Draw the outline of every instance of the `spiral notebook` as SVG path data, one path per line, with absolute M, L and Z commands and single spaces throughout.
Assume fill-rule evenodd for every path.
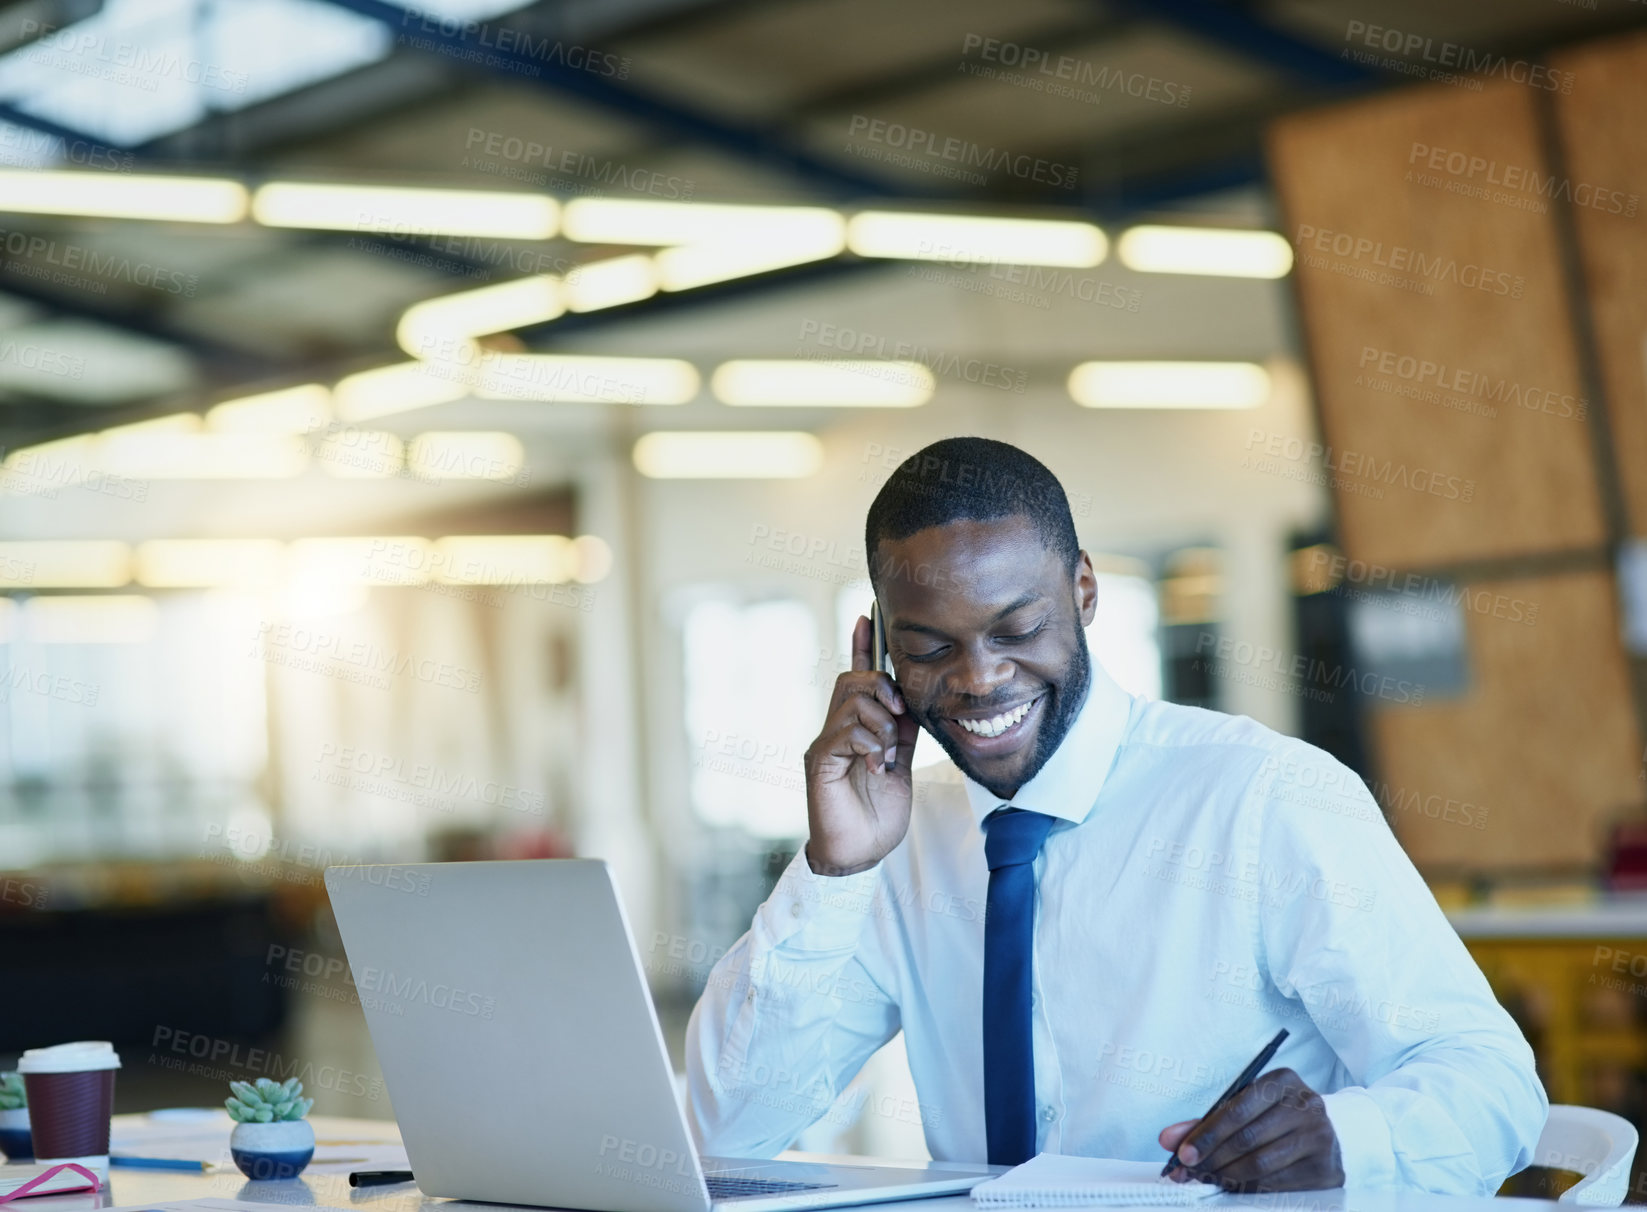
M 979 1208 L 1023 1208 L 1122 1205 L 1191 1205 L 1219 1193 L 1217 1185 L 1197 1182 L 1181 1183 L 1160 1176 L 1161 1165 L 1153 1162 L 1139 1162 L 1042 1153 L 1002 1175 L 974 1186 L 970 1194 Z
M 52 1164 L 6 1164 L 0 1167 L 0 1203 L 31 1196 L 54 1194 L 80 1190 L 98 1190 L 101 1184 L 99 1178 L 93 1171 L 74 1163 Z

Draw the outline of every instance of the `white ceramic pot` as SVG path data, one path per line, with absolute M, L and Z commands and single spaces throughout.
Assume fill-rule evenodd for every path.
M 237 1123 L 230 1136 L 231 1156 L 242 1173 L 254 1181 L 295 1178 L 312 1159 L 315 1140 L 312 1127 L 306 1119 L 265 1123 L 249 1122 Z

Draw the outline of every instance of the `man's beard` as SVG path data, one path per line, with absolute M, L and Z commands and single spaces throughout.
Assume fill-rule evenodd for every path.
M 1046 707 L 1030 760 L 1017 780 L 1016 789 L 1021 789 L 1044 767 L 1067 735 L 1086 698 L 1091 678 L 1091 662 L 1084 635 L 1080 635 L 1059 687 L 1048 684 Z M 965 752 L 944 727 L 942 713 L 933 708 L 918 713 L 919 722 L 940 745 L 963 774 L 1004 800 L 1010 798 L 1002 788 L 993 786 L 973 765 Z

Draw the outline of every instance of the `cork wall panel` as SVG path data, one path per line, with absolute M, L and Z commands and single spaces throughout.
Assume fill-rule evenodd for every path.
M 1487 85 L 1480 92 L 1441 86 L 1416 88 L 1282 120 L 1271 132 L 1270 160 L 1296 262 L 1294 272 L 1325 446 L 1322 471 L 1330 477 L 1339 514 L 1341 544 L 1354 557 L 1406 569 L 1598 544 L 1603 539 L 1603 522 L 1553 222 L 1532 186 L 1543 161 L 1532 92 L 1518 84 Z
M 1647 119 L 1647 36 L 1639 35 L 1598 44 L 1554 57 L 1552 66 L 1569 74 L 1572 90 L 1556 97 L 1559 128 L 1566 161 L 1563 172 L 1545 187 L 1570 202 L 1594 323 L 1597 358 L 1603 384 L 1629 528 L 1633 535 L 1647 537 Z
M 1599 861 L 1605 820 L 1641 800 L 1642 747 L 1632 708 L 1611 574 L 1599 571 L 1471 584 L 1474 603 L 1513 602 L 1498 618 L 1486 608 L 1465 610 L 1470 686 L 1462 697 L 1374 711 L 1369 722 L 1379 766 L 1378 793 L 1407 852 L 1422 869 L 1489 871 L 1586 866 Z

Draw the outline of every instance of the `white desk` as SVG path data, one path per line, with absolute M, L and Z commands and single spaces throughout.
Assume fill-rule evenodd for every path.
M 200 1174 L 114 1167 L 107 1185 L 98 1193 L 25 1199 L 10 1206 L 18 1212 L 91 1212 L 95 1209 L 209 1197 L 301 1206 L 359 1209 L 363 1212 L 455 1212 L 496 1212 L 506 1205 L 465 1203 L 423 1196 L 412 1184 L 357 1189 L 349 1188 L 346 1174 L 307 1175 L 284 1182 L 250 1182 L 236 1171 Z M 1254 1196 L 1219 1196 L 1208 1202 L 1209 1206 L 1275 1210 L 1279 1212 L 1514 1212 L 1518 1209 L 1551 1211 L 1558 1206 L 1547 1200 L 1465 1198 L 1381 1191 L 1348 1193 L 1342 1190 Z M 311 1116 L 318 1141 L 397 1142 L 400 1134 L 391 1122 Z M 972 1212 L 972 1202 L 966 1196 L 907 1201 L 913 1212 Z M 831 1158 L 813 1154 L 785 1154 L 798 1160 L 876 1160 Z M 120 1121 L 142 1117 L 116 1117 L 117 1131 Z

